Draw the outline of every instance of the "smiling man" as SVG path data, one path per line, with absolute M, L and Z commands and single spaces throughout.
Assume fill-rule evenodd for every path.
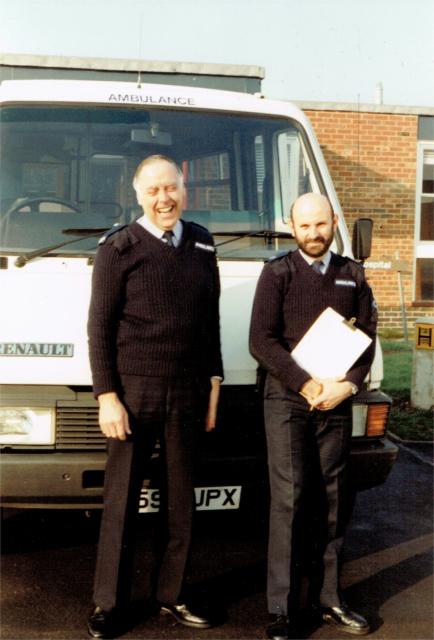
M 366 620 L 349 609 L 342 599 L 339 582 L 339 571 L 346 516 L 346 471 L 351 435 L 351 398 L 363 383 L 374 356 L 374 346 L 370 347 L 347 373 L 344 380 L 317 380 L 299 366 L 291 356 L 291 351 L 320 314 L 329 306 L 348 319 L 355 317 L 357 326 L 374 339 L 376 328 L 376 306 L 361 265 L 330 251 L 338 221 L 327 198 L 321 194 L 307 193 L 296 199 L 291 211 L 290 226 L 299 249 L 266 263 L 257 286 L 252 314 L 250 340 L 251 352 L 267 373 L 264 390 L 264 412 L 267 441 L 271 499 L 269 537 L 267 597 L 271 621 L 267 628 L 268 637 L 274 640 L 287 640 L 298 637 L 298 611 L 302 577 L 301 559 L 309 548 L 309 598 L 315 618 L 336 626 L 344 632 L 360 635 L 368 633 L 370 628 Z M 311 534 L 310 548 L 307 542 Z
M 152 156 L 142 161 L 136 171 L 133 181 L 133 185 L 137 195 L 137 199 L 144 212 L 144 216 L 138 220 L 140 224 L 150 223 L 161 232 L 173 231 L 175 227 L 182 229 L 180 220 L 185 191 L 182 173 L 177 165 L 162 156 Z
M 193 471 L 197 439 L 200 429 L 212 430 L 215 426 L 220 381 L 223 377 L 219 333 L 219 279 L 212 236 L 202 226 L 180 220 L 185 193 L 182 172 L 172 160 L 164 156 L 150 156 L 138 166 L 132 183 L 144 215 L 132 224 L 110 231 L 101 239 L 94 266 L 88 326 L 90 358 L 94 391 L 100 406 L 99 420 L 101 429 L 108 438 L 108 457 L 105 474 L 104 503 L 94 587 L 94 610 L 88 621 L 89 635 L 99 638 L 114 637 L 128 627 L 127 613 L 130 594 L 133 553 L 133 522 L 137 514 L 141 487 L 157 440 L 161 445 L 160 456 L 163 469 L 160 491 L 167 522 L 167 542 L 161 559 L 154 595 L 160 612 L 187 626 L 205 628 L 212 626 L 207 618 L 192 610 L 182 598 L 181 593 L 191 534 L 191 524 L 194 505 Z

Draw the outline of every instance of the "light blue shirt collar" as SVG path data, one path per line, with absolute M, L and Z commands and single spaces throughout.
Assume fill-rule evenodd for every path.
M 329 249 L 328 252 L 322 257 L 321 258 L 321 262 L 322 260 L 324 267 L 323 265 L 322 272 L 324 273 L 326 272 L 330 263 L 332 253 Z M 306 261 L 310 266 L 318 259 L 308 255 L 299 248 L 299 250 L 298 248 L 300 254 Z
M 155 237 L 161 240 L 164 232 L 151 221 L 148 216 L 144 215 L 137 219 L 137 223 L 139 224 Z M 178 220 L 175 226 L 172 230 L 174 235 L 173 241 L 174 247 L 178 246 L 181 241 L 183 229 L 183 226 L 181 220 Z

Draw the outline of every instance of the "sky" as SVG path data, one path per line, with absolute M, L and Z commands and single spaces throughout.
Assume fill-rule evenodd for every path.
M 264 94 L 271 98 L 288 100 L 375 103 L 378 99 L 378 87 L 381 82 L 384 105 L 434 106 L 434 0 L 0 0 L 0 52 L 46 55 L 79 56 L 259 65 L 265 68 Z

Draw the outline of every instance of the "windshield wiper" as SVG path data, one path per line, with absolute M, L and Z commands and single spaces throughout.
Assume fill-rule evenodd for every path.
M 19 255 L 16 259 L 14 263 L 16 267 L 23 267 L 28 263 L 36 258 L 41 257 L 55 250 L 85 239 L 99 236 L 109 229 L 107 226 L 103 228 L 88 228 L 66 229 L 61 233 L 77 235 L 78 237 L 52 245 Z
M 276 238 L 284 238 L 293 239 L 293 235 L 291 233 L 271 230 L 257 230 L 252 232 L 242 231 L 214 231 L 211 233 L 215 236 L 231 236 L 231 238 L 222 242 L 216 243 L 215 247 L 219 247 L 229 243 L 234 242 L 240 239 L 248 237 L 263 237 L 264 241 L 268 242 Z
M 75 238 L 19 255 L 15 261 L 15 266 L 20 268 L 35 259 L 63 247 L 85 239 L 100 236 L 110 228 L 108 226 L 103 228 L 71 228 L 63 230 L 62 233 L 77 236 Z M 263 237 L 265 241 L 270 241 L 275 238 L 293 238 L 292 233 L 269 230 L 257 230 L 252 232 L 242 231 L 217 231 L 213 232 L 213 236 L 230 236 L 230 239 L 222 242 L 216 243 L 216 248 L 246 237 Z

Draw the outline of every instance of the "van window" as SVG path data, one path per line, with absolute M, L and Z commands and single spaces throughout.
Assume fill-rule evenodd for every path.
M 145 156 L 162 153 L 171 157 L 182 167 L 187 188 L 184 217 L 208 228 L 222 248 L 219 252 L 221 258 L 259 259 L 291 245 L 291 238 L 275 238 L 277 232 L 289 235 L 287 219 L 292 201 L 300 194 L 316 186 L 315 169 L 310 164 L 303 133 L 296 124 L 286 118 L 153 108 L 25 106 L 21 107 L 4 107 L 1 112 L 0 203 L 0 249 L 4 253 L 29 251 L 77 237 L 78 241 L 59 249 L 50 255 L 87 255 L 95 251 L 97 239 L 81 239 L 80 234 L 110 227 L 116 223 L 129 223 L 141 215 L 131 183 L 136 167 Z

